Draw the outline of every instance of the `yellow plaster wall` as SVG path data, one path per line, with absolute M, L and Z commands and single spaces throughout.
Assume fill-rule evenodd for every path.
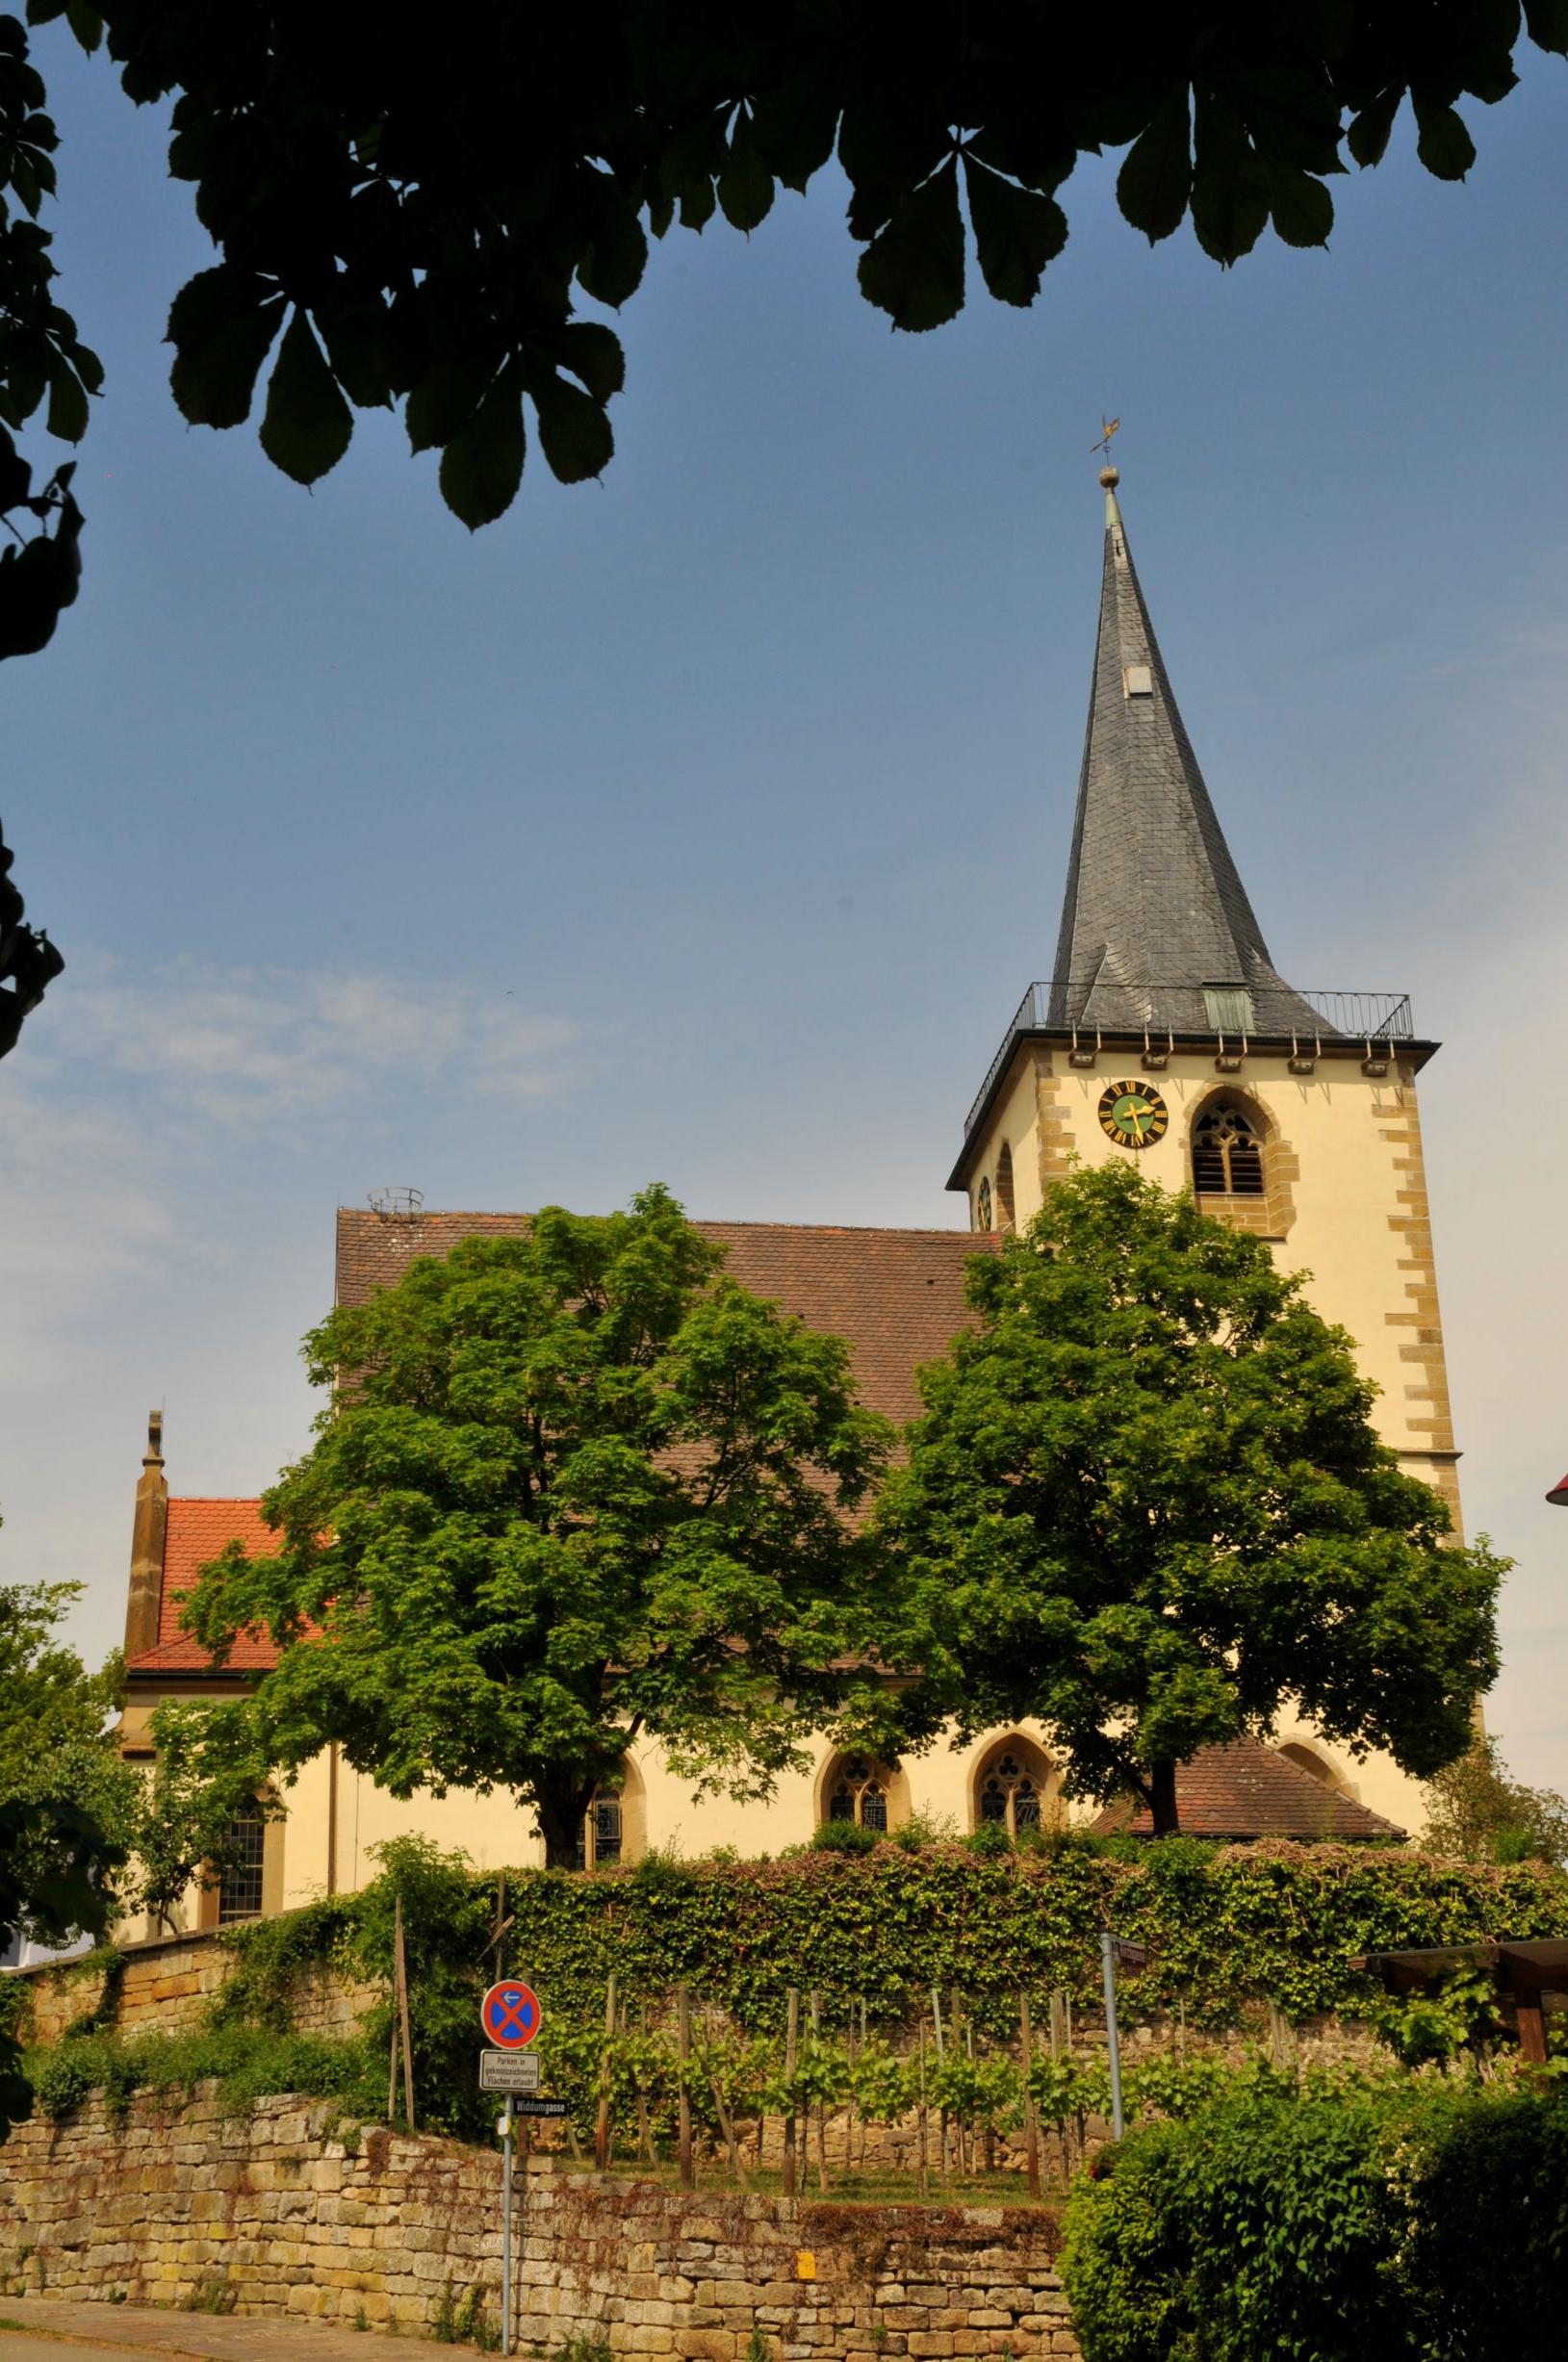
M 1165 1070 L 1144 1074 L 1135 1053 L 1103 1053 L 1093 1068 L 1073 1068 L 1062 1049 L 1024 1044 L 969 1168 L 970 1204 L 982 1174 L 992 1172 L 1002 1141 L 1011 1143 L 1020 1226 L 1041 1203 L 1041 1146 L 1047 1174 L 1073 1158 L 1091 1167 L 1134 1154 L 1108 1139 L 1097 1118 L 1098 1099 L 1111 1083 L 1132 1077 L 1160 1091 L 1172 1118 L 1165 1138 L 1136 1154 L 1140 1168 L 1170 1190 L 1187 1185 L 1191 1127 L 1204 1102 L 1222 1089 L 1255 1101 L 1298 1166 L 1290 1186 L 1296 1218 L 1274 1250 L 1284 1267 L 1308 1271 L 1308 1296 L 1324 1317 L 1346 1327 L 1355 1342 L 1361 1366 L 1380 1390 L 1375 1416 L 1385 1440 L 1414 1460 L 1447 1462 L 1452 1446 L 1427 1210 L 1414 1075 L 1395 1065 L 1384 1079 L 1365 1075 L 1354 1058 L 1320 1060 L 1313 1075 L 1292 1075 L 1286 1058 L 1249 1056 L 1237 1074 L 1220 1074 L 1211 1053 L 1174 1053 Z
M 1061 1046 L 1024 1043 L 967 1167 L 970 1206 L 983 1173 L 992 1173 L 1003 1140 L 1012 1146 L 1019 1227 L 1037 1211 L 1051 1178 L 1074 1161 L 1092 1167 L 1134 1154 L 1142 1170 L 1170 1190 L 1188 1184 L 1191 1129 L 1205 1101 L 1222 1090 L 1253 1101 L 1267 1118 L 1275 1158 L 1282 1142 L 1290 1161 L 1288 1223 L 1272 1247 L 1282 1268 L 1307 1271 L 1307 1294 L 1318 1310 L 1351 1335 L 1361 1368 L 1379 1390 L 1373 1415 L 1379 1431 L 1412 1472 L 1442 1492 L 1459 1522 L 1454 1449 L 1413 1070 L 1393 1062 L 1385 1077 L 1367 1075 L 1355 1057 L 1320 1059 L 1311 1075 L 1292 1074 L 1287 1058 L 1248 1055 L 1236 1074 L 1217 1072 L 1212 1052 L 1172 1053 L 1164 1070 L 1144 1071 L 1137 1051 L 1102 1052 L 1092 1068 L 1075 1068 Z M 1279 1734 L 1311 1743 L 1357 1799 L 1414 1834 L 1426 1818 L 1421 1787 L 1381 1756 L 1356 1763 L 1299 1724 Z M 1136 1078 L 1158 1091 L 1170 1114 L 1164 1139 L 1136 1153 L 1116 1145 L 1101 1129 L 1096 1108 L 1108 1085 Z

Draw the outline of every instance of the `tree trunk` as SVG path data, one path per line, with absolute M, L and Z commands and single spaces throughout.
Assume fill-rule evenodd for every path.
M 1179 1833 L 1176 1792 L 1176 1761 L 1171 1759 L 1160 1759 L 1151 1765 L 1150 1780 L 1153 1833 L 1156 1836 Z
M 563 1783 L 558 1786 L 536 1786 L 534 1793 L 539 1825 L 545 1845 L 546 1867 L 570 1870 L 577 1867 L 578 1847 L 583 1832 L 583 1819 L 592 1797 L 592 1785 Z

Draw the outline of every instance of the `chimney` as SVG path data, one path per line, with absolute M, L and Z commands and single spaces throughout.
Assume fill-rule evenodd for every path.
M 167 1528 L 167 1491 L 162 1448 L 163 1412 L 157 1409 L 149 1412 L 147 1445 L 136 1495 L 124 1646 L 127 1658 L 141 1654 L 156 1645 L 159 1631 Z

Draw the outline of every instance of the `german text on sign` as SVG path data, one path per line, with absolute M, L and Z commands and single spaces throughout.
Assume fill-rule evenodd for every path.
M 537 2091 L 540 2079 L 540 2061 L 536 2055 L 489 2050 L 479 2053 L 479 2090 L 485 2092 L 533 2092 Z

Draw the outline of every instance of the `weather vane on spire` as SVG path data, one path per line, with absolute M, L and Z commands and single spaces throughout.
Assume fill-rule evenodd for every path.
M 1112 461 L 1111 440 L 1118 430 L 1121 424 L 1119 417 L 1108 422 L 1102 413 L 1101 421 L 1102 436 L 1092 448 L 1092 451 L 1103 451 L 1107 464 Z

